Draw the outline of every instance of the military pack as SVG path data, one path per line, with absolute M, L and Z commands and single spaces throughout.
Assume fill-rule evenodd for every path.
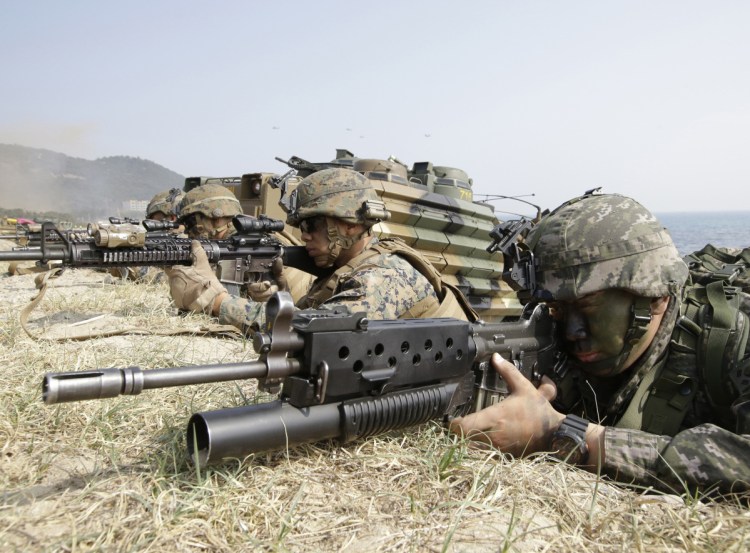
M 673 435 L 679 430 L 697 393 L 704 394 L 703 402 L 711 405 L 720 418 L 716 423 L 723 424 L 733 419 L 731 408 L 740 391 L 748 388 L 748 333 L 750 329 L 750 297 L 747 293 L 750 289 L 750 248 L 736 250 L 708 245 L 701 250 L 684 257 L 690 271 L 690 279 L 683 291 L 679 314 L 671 340 L 669 358 L 654 379 L 649 396 L 644 406 L 642 428 L 653 433 Z

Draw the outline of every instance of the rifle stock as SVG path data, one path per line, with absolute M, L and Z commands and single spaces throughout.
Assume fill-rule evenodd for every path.
M 470 323 L 454 319 L 415 319 L 370 321 L 361 313 L 352 315 L 344 309 L 295 311 L 290 294 L 280 291 L 268 301 L 266 331 L 255 335 L 253 342 L 259 360 L 245 363 L 191 366 L 143 371 L 136 367 L 116 368 L 70 373 L 48 373 L 43 380 L 43 399 L 46 404 L 138 394 L 144 389 L 255 378 L 263 391 L 279 394 L 277 401 L 193 414 L 186 429 L 187 452 L 194 462 L 205 464 L 265 451 L 333 438 L 345 442 L 434 420 L 446 421 L 499 401 L 506 391 L 488 361 L 495 352 L 514 362 L 525 377 L 535 382 L 545 373 L 564 373 L 565 360 L 557 346 L 555 322 L 542 304 L 527 310 L 518 322 Z

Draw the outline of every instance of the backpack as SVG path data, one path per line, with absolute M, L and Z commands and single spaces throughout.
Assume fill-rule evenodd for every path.
M 641 412 L 640 428 L 650 433 L 672 435 L 679 431 L 699 388 L 718 417 L 717 423 L 728 426 L 733 418 L 730 407 L 739 394 L 750 388 L 745 368 L 750 327 L 750 294 L 750 248 L 734 250 L 707 245 L 701 250 L 683 258 L 690 271 L 690 279 L 684 287 L 680 309 L 670 345 L 670 351 L 666 363 L 655 371 L 650 379 L 644 379 L 636 395 L 649 391 Z M 636 427 L 638 419 L 629 408 L 623 418 L 624 426 Z
M 709 243 L 701 250 L 688 255 L 683 258 L 689 269 L 692 282 L 698 284 L 707 285 L 718 280 L 722 280 L 726 284 L 741 288 L 743 292 L 750 293 L 750 247 L 743 249 L 717 248 Z

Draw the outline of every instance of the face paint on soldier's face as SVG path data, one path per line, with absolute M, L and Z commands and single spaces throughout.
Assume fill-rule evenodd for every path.
M 625 345 L 625 337 L 630 326 L 632 315 L 632 306 L 636 296 L 623 290 L 611 289 L 588 294 L 572 302 L 554 302 L 550 304 L 554 316 L 562 321 L 568 350 L 579 362 L 582 370 L 587 372 L 587 364 L 596 363 L 596 370 L 588 371 L 601 376 L 612 375 L 627 368 L 628 364 L 618 368 L 618 357 Z M 589 365 L 588 369 L 593 369 L 595 365 Z M 611 364 L 606 362 L 611 359 Z

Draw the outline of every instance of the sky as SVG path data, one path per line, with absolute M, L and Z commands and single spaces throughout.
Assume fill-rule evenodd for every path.
M 287 168 L 273 158 L 296 155 L 311 161 L 331 161 L 337 148 L 347 148 L 359 157 L 383 159 L 393 155 L 409 165 L 422 160 L 465 170 L 473 178 L 475 198 L 488 194 L 514 196 L 548 209 L 591 188 L 628 195 L 655 212 L 749 209 L 750 155 L 750 1 L 624 1 L 333 1 L 83 1 L 0 0 L 0 71 L 0 143 L 44 148 L 87 159 L 123 154 L 148 159 L 186 176 L 231 176 L 260 171 L 284 172 Z M 534 213 L 527 204 L 508 200 L 494 203 L 500 211 Z

